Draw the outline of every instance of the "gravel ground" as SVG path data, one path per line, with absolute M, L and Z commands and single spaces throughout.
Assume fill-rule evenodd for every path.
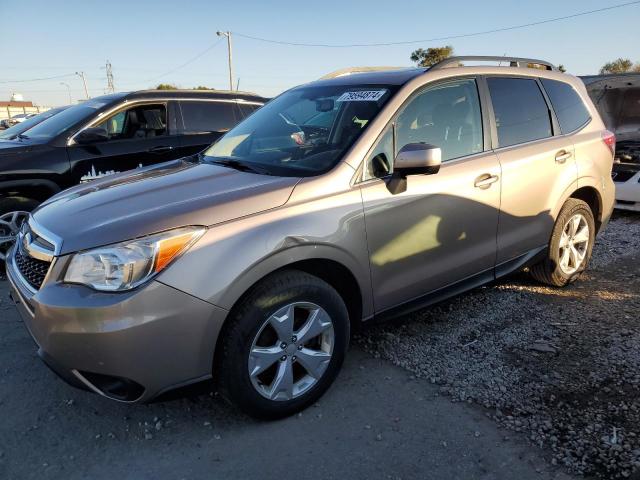
M 272 480 L 300 479 L 311 480 L 408 480 L 412 479 L 453 480 L 572 480 L 559 468 L 548 464 L 539 452 L 517 435 L 506 436 L 479 408 L 463 404 L 451 404 L 445 396 L 438 395 L 438 387 L 384 360 L 375 359 L 357 347 L 352 348 L 337 382 L 317 404 L 299 414 L 276 422 L 258 422 L 238 413 L 207 389 L 144 405 L 125 405 L 70 387 L 50 372 L 35 354 L 34 345 L 13 306 L 3 298 L 7 293 L 7 282 L 0 283 L 0 480 L 87 480 L 188 480 L 205 479 L 244 480 L 249 479 Z
M 406 369 L 438 386 L 440 393 L 449 397 L 452 402 L 466 402 L 482 405 L 499 426 L 522 433 L 534 444 L 544 448 L 550 462 L 564 467 L 568 472 L 603 478 L 640 478 L 640 215 L 617 214 L 598 240 L 590 268 L 579 281 L 564 289 L 548 288 L 535 283 L 523 272 L 392 323 L 378 325 L 366 330 L 355 341 L 367 351 Z

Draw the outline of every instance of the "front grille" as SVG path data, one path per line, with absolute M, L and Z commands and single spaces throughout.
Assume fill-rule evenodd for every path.
M 22 276 L 29 284 L 33 289 L 39 290 L 49 270 L 51 264 L 48 262 L 36 259 L 31 257 L 26 254 L 22 253 L 20 248 L 16 248 L 14 259 L 15 265 Z

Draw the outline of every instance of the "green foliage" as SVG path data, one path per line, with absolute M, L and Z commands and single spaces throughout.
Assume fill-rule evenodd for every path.
M 616 60 L 609 62 L 602 66 L 600 70 L 600 74 L 616 74 L 630 72 L 640 72 L 640 64 L 635 64 L 629 59 L 618 58 Z
M 420 48 L 411 53 L 410 59 L 421 67 L 429 67 L 453 55 L 453 46 L 445 46 L 443 47 L 432 47 L 425 49 Z
M 158 90 L 177 90 L 180 88 L 174 84 L 168 83 L 161 83 L 155 88 Z M 215 90 L 215 88 L 199 85 L 200 86 L 193 87 L 192 90 Z
M 558 67 L 557 67 L 560 72 L 565 73 L 566 71 L 566 69 L 564 65 L 563 64 L 559 64 Z

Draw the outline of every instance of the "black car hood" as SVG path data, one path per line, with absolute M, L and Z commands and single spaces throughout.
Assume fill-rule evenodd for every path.
M 280 206 L 287 201 L 298 178 L 261 175 L 239 171 L 216 165 L 179 160 L 115 175 L 69 189 L 51 198 L 32 214 L 36 223 L 62 240 L 60 253 L 64 254 L 126 240 L 177 227 L 192 225 L 212 225 Z
M 17 138 L 12 140 L 6 139 L 0 139 L 0 156 L 17 154 L 30 151 L 36 148 L 40 147 L 44 147 L 46 142 L 28 138 L 19 139 Z
M 28 151 L 33 147 L 30 144 L 24 143 L 19 140 L 0 140 L 0 155 L 12 154 L 16 154 Z

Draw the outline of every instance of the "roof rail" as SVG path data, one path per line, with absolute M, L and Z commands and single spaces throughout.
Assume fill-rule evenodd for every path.
M 510 67 L 528 67 L 530 64 L 543 66 L 545 69 L 554 71 L 558 69 L 552 64 L 543 60 L 517 57 L 497 56 L 454 56 L 441 61 L 433 65 L 430 69 L 431 70 L 454 66 L 461 66 L 459 64 L 465 61 L 491 61 L 508 63 Z
M 324 75 L 320 78 L 321 80 L 335 78 L 339 77 L 353 74 L 358 73 L 362 73 L 383 71 L 402 70 L 409 67 L 393 66 L 361 66 L 359 67 L 349 67 L 337 70 Z

